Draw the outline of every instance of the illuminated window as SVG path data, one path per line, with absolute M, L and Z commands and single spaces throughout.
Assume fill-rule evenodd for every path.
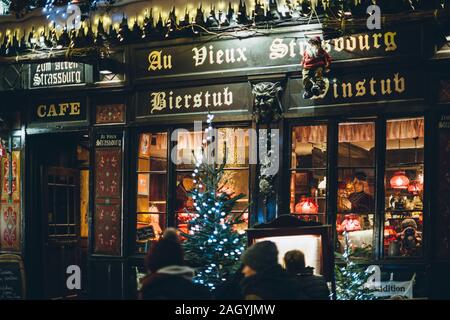
M 385 190 L 384 252 L 386 257 L 403 257 L 420 256 L 422 252 L 423 210 L 424 166 L 424 118 L 419 118 L 409 119 L 388 120 L 386 126 L 386 149 Z
M 136 252 L 146 254 L 152 242 L 158 240 L 167 226 L 174 226 L 186 233 L 191 216 L 195 211 L 190 193 L 195 184 L 192 174 L 195 167 L 196 159 L 201 153 L 201 147 L 204 133 L 200 131 L 177 130 L 174 134 L 176 138 L 173 152 L 176 160 L 173 166 L 169 165 L 172 150 L 168 150 L 169 143 L 167 139 L 171 135 L 167 132 L 146 132 L 139 135 L 136 180 L 137 178 L 136 213 Z M 217 159 L 223 160 L 226 153 L 227 160 L 223 177 L 220 183 L 221 191 L 227 193 L 231 196 L 242 194 L 247 196 L 238 201 L 232 212 L 236 215 L 242 214 L 245 222 L 240 225 L 235 225 L 236 229 L 243 230 L 247 228 L 248 224 L 249 186 L 249 136 L 248 129 L 242 128 L 218 128 L 218 137 L 216 141 Z M 173 172 L 173 179 L 169 179 L 169 170 Z M 169 193 L 171 201 L 166 201 Z M 225 154 L 225 144 L 227 149 Z
M 310 221 L 317 221 L 325 223 L 326 211 L 326 197 L 327 183 L 326 179 L 327 155 L 327 125 L 318 125 L 316 126 L 298 126 L 293 128 L 292 133 L 292 142 L 290 178 L 290 212 L 303 220 Z
M 238 229 L 246 229 L 248 224 L 249 182 L 249 160 L 248 156 L 249 144 L 249 140 L 248 129 L 236 128 L 218 128 L 218 138 L 216 142 L 217 157 L 218 161 L 226 160 L 225 170 L 222 179 L 219 184 L 221 188 L 220 191 L 228 193 L 230 196 L 234 196 L 245 193 L 246 197 L 238 201 L 232 212 L 236 215 L 242 214 L 245 221 L 242 225 L 234 226 Z M 191 218 L 190 213 L 195 212 L 192 199 L 189 194 L 195 184 L 192 175 L 195 164 L 195 154 L 201 155 L 198 151 L 203 138 L 202 132 L 178 132 L 177 154 L 178 160 L 182 162 L 176 166 L 176 199 L 175 212 L 177 219 L 177 225 L 180 230 L 187 232 L 188 223 Z
M 167 133 L 160 132 L 158 133 L 144 133 L 139 136 L 139 144 L 137 170 L 137 218 L 136 233 L 137 251 L 144 254 L 148 249 L 150 242 L 159 238 L 166 225 L 166 209 L 168 150 Z
M 336 226 L 338 239 L 337 247 L 340 252 L 343 252 L 345 241 L 343 233 L 347 231 L 355 256 L 368 257 L 372 256 L 374 226 L 375 204 L 375 122 L 359 122 L 357 123 L 339 123 L 338 153 L 338 197 Z

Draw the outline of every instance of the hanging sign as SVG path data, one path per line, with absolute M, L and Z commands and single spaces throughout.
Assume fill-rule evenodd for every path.
M 86 108 L 86 102 L 82 99 L 65 99 L 41 102 L 35 104 L 32 108 L 30 118 L 30 122 L 50 122 L 73 121 L 77 121 L 86 120 L 87 113 Z
M 232 38 L 214 41 L 206 41 L 177 45 L 168 45 L 164 47 L 139 47 L 134 49 L 133 54 L 134 79 L 141 81 L 158 82 L 165 78 L 170 79 L 181 77 L 191 77 L 196 73 L 200 77 L 216 78 L 221 73 L 231 75 L 248 74 L 258 74 L 269 71 L 298 71 L 300 67 L 300 62 L 307 47 L 308 39 L 304 32 L 290 30 L 290 32 L 271 32 L 263 36 L 239 35 L 241 39 Z M 330 54 L 334 61 L 357 60 L 365 60 L 378 57 L 401 56 L 421 56 L 421 41 L 417 38 L 420 34 L 420 26 L 408 26 L 408 28 L 403 28 L 380 30 L 359 34 L 349 35 L 323 41 L 323 47 Z
M 252 96 L 250 82 L 240 83 L 193 87 L 172 89 L 163 89 L 148 91 L 137 92 L 137 117 L 143 117 L 172 114 L 178 114 L 198 112 L 215 111 L 234 111 L 238 110 L 247 111 L 252 104 Z
M 34 64 L 30 65 L 30 82 L 29 84 L 30 88 L 39 88 L 71 85 L 84 84 L 86 81 L 86 71 L 91 70 L 90 66 L 80 63 L 64 61 L 65 62 L 49 62 L 38 64 Z

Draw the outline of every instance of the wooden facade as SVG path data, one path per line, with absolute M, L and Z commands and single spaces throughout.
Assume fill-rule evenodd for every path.
M 28 64 L 1 65 L 3 71 L 10 67 L 23 76 L 18 86 L 4 87 L 14 81 L 3 79 L 0 95 L 2 117 L 9 126 L 2 131 L 2 140 L 7 141 L 11 155 L 10 160 L 2 160 L 2 186 L 6 188 L 2 195 L 1 212 L 15 212 L 15 241 L 6 241 L 2 228 L 0 253 L 17 253 L 23 257 L 27 278 L 27 294 L 28 298 L 70 297 L 70 293 L 46 286 L 44 274 L 48 274 L 47 254 L 51 249 L 64 261 L 63 252 L 72 245 L 70 241 L 53 248 L 43 203 L 50 194 L 45 194 L 42 179 L 42 168 L 60 167 L 79 168 L 87 171 L 89 198 L 85 211 L 88 230 L 86 240 L 70 239 L 83 242 L 80 247 L 86 252 L 82 294 L 93 299 L 121 299 L 134 298 L 136 293 L 136 268 L 142 268 L 143 255 L 135 252 L 136 227 L 137 161 L 140 134 L 146 132 L 166 132 L 169 137 L 175 128 L 191 128 L 194 120 L 203 121 L 207 110 L 203 99 L 196 108 L 189 97 L 208 92 L 222 95 L 222 101 L 210 107 L 217 125 L 280 129 L 280 169 L 275 181 L 277 193 L 265 204 L 258 196 L 258 166 L 250 164 L 248 185 L 250 199 L 249 224 L 269 222 L 277 216 L 290 213 L 290 158 L 293 128 L 302 125 L 327 125 L 326 175 L 328 183 L 326 198 L 327 206 L 325 222 L 336 229 L 338 182 L 338 146 L 339 122 L 370 121 L 376 124 L 375 166 L 376 203 L 384 203 L 385 137 L 387 120 L 408 117 L 423 117 L 425 125 L 423 228 L 423 254 L 419 257 L 395 259 L 386 257 L 383 251 L 383 208 L 377 206 L 374 218 L 373 255 L 360 263 L 380 265 L 385 274 L 393 272 L 403 281 L 417 273 L 415 291 L 416 297 L 449 298 L 450 236 L 449 162 L 450 134 L 448 106 L 450 102 L 449 69 L 450 51 L 441 38 L 441 31 L 432 23 L 419 23 L 411 25 L 327 40 L 326 44 L 334 60 L 326 94 L 319 99 L 303 100 L 300 61 L 306 34 L 294 27 L 278 28 L 260 35 L 239 34 L 221 39 L 202 37 L 194 39 L 177 39 L 119 47 L 116 54 L 127 69 L 111 81 L 102 79 L 97 68 L 83 68 L 83 81 L 66 85 L 33 87 L 31 80 L 31 70 Z M 256 123 L 254 116 L 254 98 L 251 87 L 263 82 L 279 83 L 282 119 L 266 123 Z M 167 212 L 172 212 L 175 200 L 175 166 L 169 162 L 167 166 Z M 61 150 L 72 141 L 82 141 L 79 148 L 88 155 L 77 157 L 75 148 L 61 155 L 51 152 L 55 145 Z M 12 176 L 4 177 L 3 169 L 11 159 L 16 163 Z M 167 215 L 166 226 L 176 226 L 175 216 Z M 233 103 L 225 103 L 226 95 L 233 92 Z M 70 185 L 70 173 L 65 173 L 65 184 Z M 64 158 L 70 153 L 79 162 Z M 71 231 L 70 217 L 66 227 Z

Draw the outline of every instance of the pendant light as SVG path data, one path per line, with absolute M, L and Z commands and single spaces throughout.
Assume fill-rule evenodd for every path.
M 310 198 L 303 198 L 295 207 L 295 213 L 298 214 L 317 214 L 318 212 L 318 206 L 316 202 Z
M 414 195 L 416 195 L 420 193 L 423 189 L 423 185 L 417 180 L 415 180 L 410 183 L 407 190 Z
M 390 180 L 390 182 L 391 188 L 396 189 L 407 189 L 409 185 L 410 181 L 408 177 L 406 176 L 405 171 L 397 171 L 392 177 Z

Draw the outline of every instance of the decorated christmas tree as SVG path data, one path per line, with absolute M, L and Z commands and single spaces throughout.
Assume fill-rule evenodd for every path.
M 361 267 L 352 260 L 353 252 L 351 248 L 349 237 L 347 232 L 344 232 L 345 243 L 344 252 L 342 255 L 344 262 L 344 267 L 335 266 L 336 296 L 337 300 L 373 300 L 376 298 L 373 294 L 374 289 L 370 289 L 364 286 L 372 274 L 367 272 L 365 268 Z
M 242 222 L 242 215 L 231 211 L 239 199 L 243 198 L 244 194 L 234 195 L 227 192 L 225 187 L 227 183 L 223 178 L 226 155 L 219 165 L 215 159 L 216 154 L 206 154 L 207 146 L 214 143 L 212 123 L 213 115 L 208 115 L 208 127 L 205 131 L 207 138 L 203 140 L 202 155 L 196 157 L 196 167 L 193 174 L 195 187 L 190 194 L 194 202 L 195 212 L 189 213 L 192 217 L 188 225 L 188 233 L 182 235 L 187 238 L 184 245 L 187 260 L 196 270 L 194 282 L 202 284 L 213 290 L 226 281 L 239 268 L 239 259 L 245 248 L 246 240 L 246 235 L 237 231 L 235 226 Z

